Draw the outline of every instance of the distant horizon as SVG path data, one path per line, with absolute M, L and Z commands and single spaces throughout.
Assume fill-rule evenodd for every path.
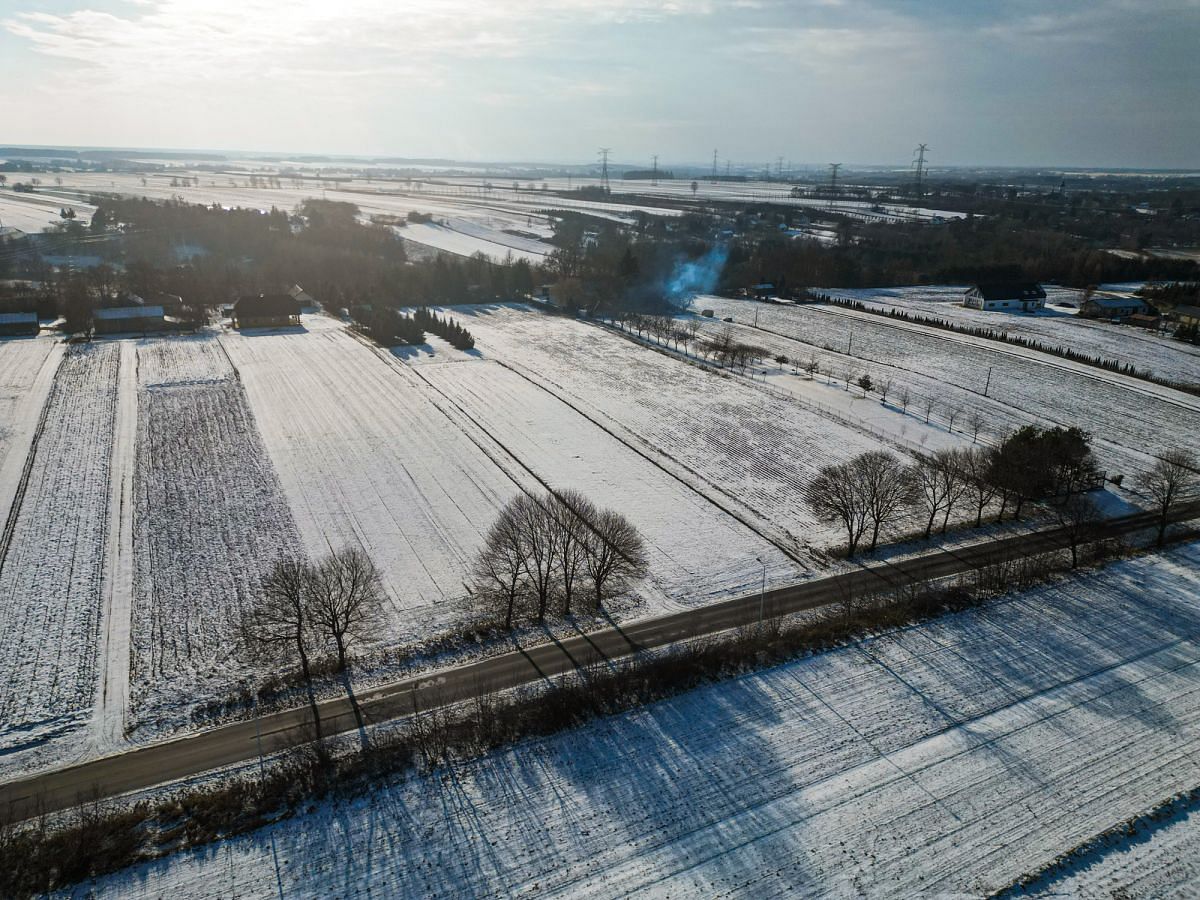
M 532 159 L 470 158 L 441 155 L 408 155 L 397 153 L 366 153 L 303 151 L 292 149 L 263 150 L 240 147 L 210 147 L 42 143 L 0 140 L 0 150 L 27 150 L 76 152 L 130 153 L 152 158 L 156 152 L 185 158 L 187 154 L 218 156 L 231 161 L 246 159 L 283 160 L 329 159 L 333 161 L 463 165 L 476 166 L 532 166 L 583 169 L 599 167 L 598 160 L 583 162 L 552 158 Z M 928 164 L 927 171 L 972 171 L 976 170 L 1068 172 L 1150 174 L 1200 174 L 1200 167 L 1109 166 L 1054 163 L 1020 165 L 983 163 Z M 776 172 L 776 162 L 721 160 L 718 175 L 725 176 L 725 162 L 730 164 L 734 174 L 761 174 L 769 164 L 772 175 Z M 843 173 L 856 169 L 903 172 L 911 168 L 905 163 L 842 161 Z M 658 163 L 659 169 L 668 170 L 674 166 L 707 172 L 712 160 L 660 159 Z M 829 162 L 792 161 L 784 166 L 784 173 L 798 174 L 801 170 L 816 172 L 826 168 Z M 609 167 L 649 170 L 652 161 L 623 160 L 618 157 L 609 157 Z

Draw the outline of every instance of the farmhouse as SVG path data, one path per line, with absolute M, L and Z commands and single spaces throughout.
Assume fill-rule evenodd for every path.
M 234 327 L 239 329 L 254 328 L 284 327 L 298 325 L 300 321 L 301 305 L 299 301 L 288 294 L 260 294 L 256 296 L 244 296 L 239 298 L 234 305 L 232 320 Z
M 39 331 L 39 320 L 36 312 L 9 312 L 0 314 L 0 336 L 10 336 L 37 335 Z
M 159 331 L 165 327 L 165 315 L 163 306 L 133 306 L 98 309 L 93 311 L 93 324 L 95 333 L 100 334 Z
M 1092 318 L 1121 319 L 1147 312 L 1148 308 L 1144 301 L 1135 297 L 1108 297 L 1096 296 L 1084 301 L 1080 309 L 1080 315 Z
M 997 283 L 977 284 L 966 291 L 963 302 L 964 307 L 987 311 L 1034 311 L 1044 308 L 1046 296 L 1044 289 L 1035 282 L 999 282 Z

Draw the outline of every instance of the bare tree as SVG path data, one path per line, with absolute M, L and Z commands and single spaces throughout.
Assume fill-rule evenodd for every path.
M 597 610 L 607 596 L 615 596 L 628 589 L 631 583 L 644 577 L 648 571 L 644 542 L 636 527 L 620 513 L 610 510 L 598 510 L 588 522 L 587 550 L 584 562 L 584 568 L 592 589 Z
M 522 494 L 513 501 L 517 511 L 523 546 L 524 567 L 537 605 L 537 620 L 544 623 L 554 585 L 554 577 L 557 564 L 561 532 L 546 503 Z
M 323 753 L 320 713 L 313 686 L 309 654 L 315 639 L 310 607 L 311 600 L 309 587 L 313 571 L 309 562 L 300 559 L 284 558 L 277 561 L 262 579 L 260 596 L 243 613 L 241 628 L 244 648 L 257 659 L 264 653 L 276 658 L 286 659 L 295 658 L 299 661 L 312 713 L 319 752 Z
M 338 658 L 338 671 L 346 670 L 348 650 L 352 644 L 375 635 L 382 622 L 386 595 L 378 568 L 368 554 L 358 547 L 348 547 L 329 555 L 311 572 L 310 587 L 312 592 L 311 615 L 314 626 L 334 643 Z
M 820 520 L 840 522 L 848 536 L 848 554 L 852 556 L 856 551 L 859 542 L 866 529 L 871 514 L 852 463 L 841 463 L 823 467 L 804 492 L 804 500 Z
M 948 519 L 949 513 L 956 499 L 962 496 L 961 478 L 957 473 L 958 465 L 953 451 L 940 450 L 929 456 L 921 457 L 911 468 L 914 504 L 927 515 L 927 524 L 924 534 L 926 540 L 930 537 L 934 523 L 940 513 Z
M 1194 453 L 1183 449 L 1173 449 L 1159 457 L 1151 469 L 1138 477 L 1139 486 L 1149 494 L 1154 501 L 1158 515 L 1157 546 L 1164 546 L 1166 530 L 1171 512 L 1179 501 L 1188 497 L 1195 491 L 1200 473 L 1200 463 Z
M 888 396 L 891 392 L 893 387 L 893 380 L 889 378 L 884 381 L 878 388 L 881 400 L 881 405 L 885 405 L 887 401 Z
M 966 450 L 947 450 L 936 453 L 941 462 L 941 475 L 944 485 L 946 499 L 941 532 L 946 533 L 950 516 L 969 489 L 968 464 L 966 460 Z
M 962 411 L 961 406 L 955 405 L 947 406 L 946 414 L 948 421 L 948 428 L 950 433 L 953 433 L 954 423 Z
M 975 528 L 982 524 L 982 513 L 999 491 L 992 479 L 995 452 L 990 448 L 980 447 L 971 447 L 961 458 L 962 469 L 967 486 L 967 491 L 976 507 L 977 513 Z
M 804 369 L 811 381 L 818 372 L 819 372 L 820 366 L 819 360 L 815 354 L 813 354 L 806 363 Z
M 907 412 L 907 408 L 911 400 L 911 396 L 910 389 L 906 386 L 901 388 L 898 394 L 898 399 L 901 405 L 902 411 L 905 415 Z
M 585 568 L 591 527 L 588 522 L 596 517 L 596 508 L 580 491 L 568 489 L 547 497 L 549 513 L 559 531 L 556 547 L 556 563 L 562 591 L 564 615 L 570 615 L 575 586 Z
M 883 451 L 869 451 L 855 458 L 852 463 L 855 478 L 865 500 L 867 513 L 872 529 L 870 548 L 872 552 L 876 549 L 881 527 L 894 521 L 912 498 L 912 484 L 907 470 L 895 456 Z
M 932 413 L 938 408 L 937 399 L 930 395 L 925 397 L 922 402 L 922 406 L 924 413 L 924 418 L 925 424 L 929 424 Z
M 484 544 L 474 568 L 474 593 L 486 603 L 499 605 L 504 610 L 504 630 L 512 630 L 518 605 L 528 592 L 523 541 L 518 513 L 511 501 L 502 510 L 485 537 Z
M 981 412 L 977 410 L 974 410 L 969 414 L 967 422 L 972 434 L 972 443 L 976 443 L 980 432 L 985 424 L 985 420 Z
M 1098 507 L 1088 495 L 1083 493 L 1076 493 L 1067 496 L 1063 501 L 1055 506 L 1055 518 L 1067 537 L 1070 551 L 1072 569 L 1078 566 L 1078 549 L 1080 545 L 1092 539 L 1098 534 L 1102 516 Z

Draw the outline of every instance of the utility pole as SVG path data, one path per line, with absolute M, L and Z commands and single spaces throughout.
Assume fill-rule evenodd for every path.
M 714 149 L 713 154 L 713 160 L 711 178 L 714 183 L 716 182 L 718 170 L 717 168 L 718 158 L 718 153 L 717 149 Z
M 913 163 L 913 167 L 915 170 L 915 185 L 916 195 L 919 199 L 923 194 L 923 182 L 925 174 L 925 154 L 928 149 L 928 144 L 920 143 L 914 152 L 916 156 Z
M 988 393 L 990 386 L 990 381 L 992 374 L 992 367 L 988 367 L 987 376 L 985 386 L 984 394 L 985 398 L 988 397 Z
M 726 180 L 729 180 L 731 176 L 731 161 L 727 160 L 726 164 L 726 168 L 725 175 Z
M 609 154 L 612 148 L 600 148 L 599 153 L 601 161 L 601 183 L 600 187 L 605 194 L 611 194 L 609 178 L 608 163 Z
M 777 180 L 782 181 L 783 177 L 783 157 L 781 156 L 777 158 Z
M 829 205 L 832 206 L 837 193 L 837 178 L 841 163 L 829 163 L 830 175 L 830 200 Z
M 652 185 L 658 185 L 658 155 L 656 154 L 652 156 Z
M 851 355 L 854 332 L 853 324 L 851 326 L 848 341 L 848 345 L 846 355 Z

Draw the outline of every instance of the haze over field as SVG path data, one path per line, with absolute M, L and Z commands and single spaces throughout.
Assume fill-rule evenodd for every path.
M 1193 100 L 1200 67 L 1195 45 L 1200 8 L 1193 0 L 1069 0 L 1049 5 L 1030 0 L 996 4 L 878 0 L 742 0 L 738 2 L 626 0 L 420 0 L 398 4 L 375 0 L 287 3 L 282 0 L 6 0 L 0 7 L 0 75 L 11 89 L 5 94 L 4 142 L 231 149 L 449 157 L 461 159 L 591 160 L 597 147 L 613 145 L 620 161 L 705 161 L 717 146 L 723 159 L 759 164 L 783 154 L 795 162 L 907 163 L 914 142 L 928 141 L 938 164 L 1196 167 L 1200 108 Z

